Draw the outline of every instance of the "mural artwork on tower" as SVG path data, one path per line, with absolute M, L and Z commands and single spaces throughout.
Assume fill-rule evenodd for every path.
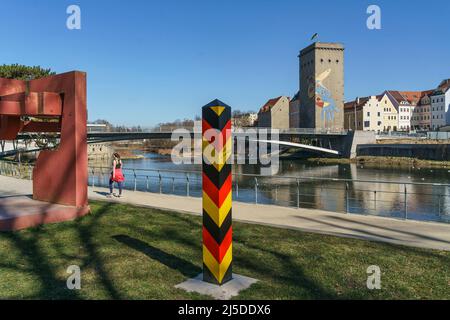
M 316 76 L 316 80 L 314 83 L 314 79 L 312 76 L 308 77 L 308 84 L 309 82 L 308 90 L 308 94 L 309 98 L 314 99 L 315 97 L 315 104 L 316 108 L 321 108 L 321 113 L 322 121 L 330 121 L 330 122 L 334 120 L 335 113 L 340 112 L 337 108 L 334 100 L 330 91 L 324 84 L 325 79 L 327 79 L 331 73 L 331 69 L 328 69 Z

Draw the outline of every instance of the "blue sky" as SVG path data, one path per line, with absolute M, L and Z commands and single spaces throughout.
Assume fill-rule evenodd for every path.
M 415 90 L 434 88 L 442 79 L 450 77 L 450 4 L 449 0 L 405 1 L 324 0 L 318 1 L 284 0 L 183 0 L 139 1 L 83 0 L 79 1 L 53 0 L 0 0 L 0 64 L 16 63 L 49 67 L 59 73 L 76 69 L 88 72 L 88 107 L 90 120 L 101 118 L 117 124 L 150 126 L 159 122 L 193 117 L 200 112 L 200 107 L 217 97 L 236 109 L 256 110 L 269 98 L 281 95 L 293 95 L 298 89 L 298 51 L 307 45 L 312 34 L 318 32 L 320 41 L 337 41 L 345 44 L 345 99 L 379 93 L 386 89 Z M 67 30 L 66 25 L 66 7 L 75 3 L 81 7 L 82 30 Z M 380 5 L 382 14 L 382 30 L 368 30 L 366 9 L 371 4 Z

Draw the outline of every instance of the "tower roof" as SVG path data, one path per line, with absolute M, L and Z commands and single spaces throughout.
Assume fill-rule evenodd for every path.
M 307 54 L 307 53 L 316 49 L 320 49 L 337 50 L 344 50 L 344 46 L 342 43 L 334 42 L 315 42 L 301 50 L 300 52 L 300 56 Z

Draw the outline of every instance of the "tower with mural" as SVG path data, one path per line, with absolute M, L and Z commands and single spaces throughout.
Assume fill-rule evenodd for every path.
M 344 46 L 339 43 L 326 43 L 316 42 L 300 51 L 299 57 L 300 63 L 300 127 L 306 128 L 329 129 L 344 129 Z

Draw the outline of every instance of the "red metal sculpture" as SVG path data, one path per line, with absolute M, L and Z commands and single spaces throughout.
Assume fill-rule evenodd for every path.
M 19 132 L 60 132 L 60 144 L 56 150 L 45 150 L 40 152 L 33 171 L 33 199 L 73 207 L 77 209 L 73 213 L 64 216 L 68 219 L 83 215 L 89 212 L 87 197 L 87 142 L 86 73 L 75 71 L 29 81 L 25 81 L 0 78 L 0 140 L 14 140 Z M 32 117 L 36 119 L 54 119 L 58 121 L 49 122 L 29 121 L 26 117 Z

